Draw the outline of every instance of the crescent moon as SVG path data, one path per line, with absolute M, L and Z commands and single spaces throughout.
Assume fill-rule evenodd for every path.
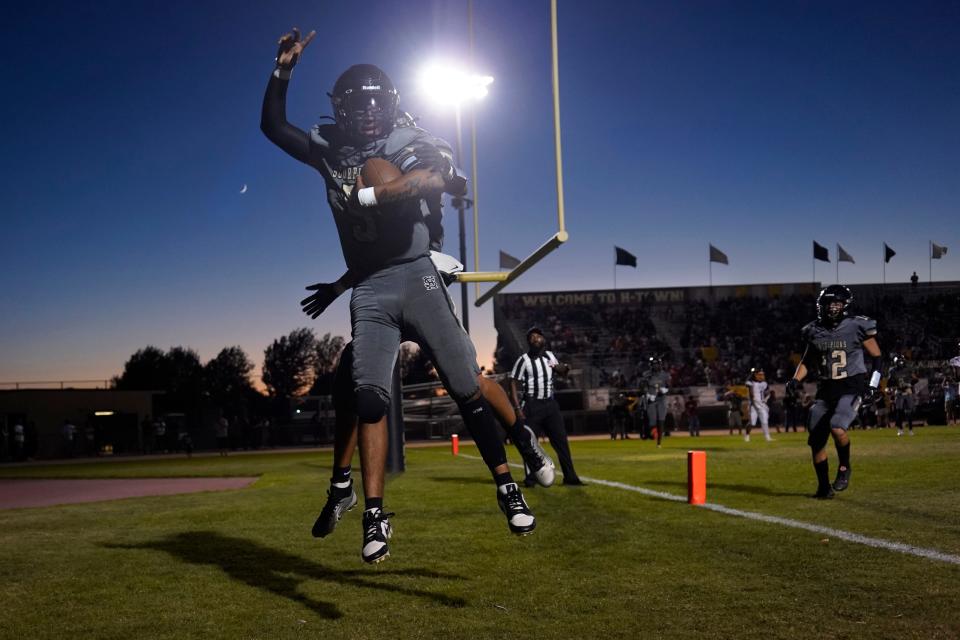
M 248 186 L 245 184 L 243 184 L 241 189 L 239 193 L 241 194 L 245 194 L 247 191 L 248 190 Z

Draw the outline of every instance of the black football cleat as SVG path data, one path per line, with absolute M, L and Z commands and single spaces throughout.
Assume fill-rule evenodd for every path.
M 829 487 L 823 488 L 819 488 L 816 493 L 811 496 L 816 499 L 825 500 L 832 499 L 836 496 L 832 488 L 828 486 Z
M 354 508 L 357 503 L 357 496 L 353 488 L 352 478 L 349 487 L 340 489 L 331 485 L 327 492 L 327 500 L 320 514 L 314 524 L 312 530 L 313 537 L 321 538 L 331 534 L 344 513 Z
M 536 520 L 526 503 L 519 488 L 516 483 L 508 483 L 497 488 L 497 499 L 499 507 L 506 517 L 510 531 L 520 536 L 532 534 L 536 526 Z
M 835 481 L 833 483 L 832 487 L 834 491 L 839 492 L 843 491 L 848 488 L 851 474 L 851 470 L 849 467 L 845 468 L 841 467 L 838 471 Z
M 537 438 L 532 429 L 524 424 L 523 430 L 528 437 L 527 442 L 517 441 L 516 445 L 529 471 L 527 479 L 531 478 L 544 487 L 549 487 L 555 483 L 555 464 L 539 443 Z
M 389 521 L 389 517 L 394 516 L 394 513 L 386 513 L 378 508 L 365 511 L 363 515 L 363 525 L 364 533 L 362 553 L 362 560 L 367 563 L 380 563 L 389 556 L 389 550 L 387 542 L 392 536 L 392 527 Z

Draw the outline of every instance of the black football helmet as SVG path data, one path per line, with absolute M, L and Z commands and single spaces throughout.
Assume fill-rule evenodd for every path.
M 339 128 L 351 137 L 363 139 L 375 139 L 388 135 L 393 128 L 398 116 L 399 95 L 392 81 L 383 70 L 372 64 L 359 64 L 349 68 L 337 79 L 330 97 L 334 113 L 334 118 Z
M 834 325 L 838 324 L 847 315 L 847 311 L 853 300 L 852 292 L 846 286 L 835 284 L 822 289 L 817 300 L 817 311 L 819 320 L 825 324 Z M 840 302 L 840 307 L 834 304 Z

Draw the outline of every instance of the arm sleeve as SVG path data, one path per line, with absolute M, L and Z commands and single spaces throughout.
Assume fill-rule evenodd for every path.
M 268 83 L 263 102 L 261 116 L 261 129 L 267 138 L 297 160 L 309 164 L 310 156 L 310 137 L 308 133 L 289 123 L 286 118 L 286 97 L 289 81 L 271 75 Z

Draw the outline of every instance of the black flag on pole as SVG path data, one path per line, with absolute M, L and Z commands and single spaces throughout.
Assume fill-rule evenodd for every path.
M 855 263 L 854 258 L 845 250 L 839 244 L 837 245 L 838 251 L 838 262 L 844 262 Z
M 819 261 L 830 262 L 828 249 L 815 241 L 813 243 L 813 255 L 814 259 Z
M 636 268 L 637 266 L 637 260 L 635 255 L 619 247 L 615 246 L 616 256 L 615 265 L 619 265 L 628 266 Z
M 501 269 L 512 269 L 518 266 L 521 262 L 520 260 L 505 252 L 501 250 L 499 252 L 499 265 Z
M 896 255 L 896 252 L 885 243 L 884 244 L 884 262 L 887 263 Z
M 938 245 L 935 243 L 931 242 L 931 259 L 941 259 L 943 255 L 947 253 L 948 248 L 945 246 Z
M 712 262 L 721 263 L 727 265 L 729 264 L 728 258 L 726 254 L 710 244 L 709 247 L 709 261 Z

